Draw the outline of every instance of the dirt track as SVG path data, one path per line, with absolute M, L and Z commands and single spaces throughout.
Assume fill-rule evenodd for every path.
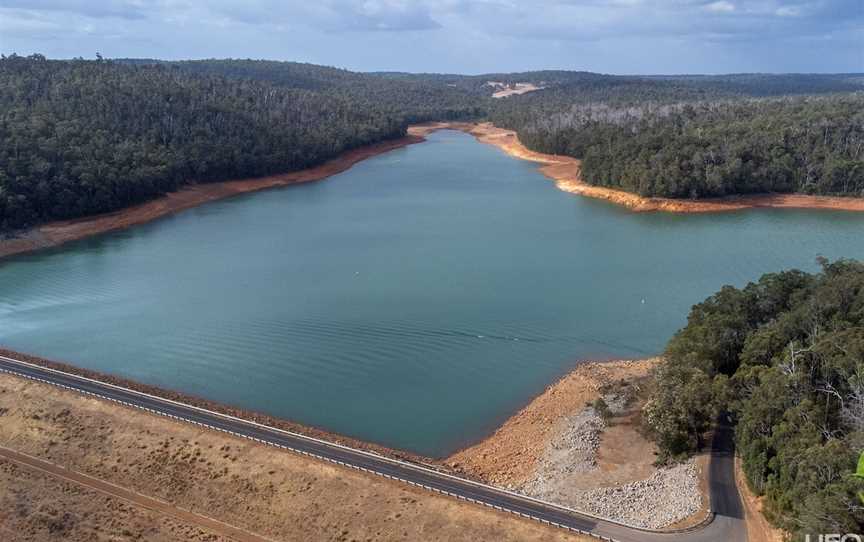
M 2 374 L 0 378 L 0 445 L 201 516 L 205 516 L 268 539 L 300 541 L 433 540 L 558 541 L 587 540 L 553 528 L 364 473 L 300 456 L 264 445 L 88 397 L 40 383 Z M 188 521 L 129 504 L 126 500 L 23 467 L 0 457 L 0 539 L 5 541 L 102 540 L 225 540 L 225 536 Z
M 194 525 L 211 532 L 222 535 L 241 542 L 265 542 L 269 540 L 211 518 L 179 508 L 169 503 L 130 491 L 124 488 L 59 466 L 7 448 L 0 447 L 0 458 L 10 461 L 27 468 L 39 471 L 59 479 L 114 497 L 124 500 L 133 504 L 165 515 L 171 516 L 182 522 Z

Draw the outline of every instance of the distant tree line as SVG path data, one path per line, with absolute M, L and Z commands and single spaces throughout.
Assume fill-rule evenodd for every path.
M 483 101 L 476 95 L 436 78 L 388 77 L 305 63 L 258 60 L 226 59 L 222 60 L 168 61 L 133 59 L 124 59 L 116 62 L 141 66 L 159 65 L 196 75 L 216 76 L 236 79 L 268 82 L 276 86 L 308 90 L 344 99 L 357 104 L 377 110 L 406 124 L 446 120 L 472 120 L 484 115 L 486 111 Z
M 530 148 L 543 152 L 569 155 L 582 159 L 582 179 L 589 184 L 621 189 L 643 195 L 677 198 L 695 198 L 766 192 L 792 192 L 864 196 L 864 94 L 770 99 L 746 99 L 668 103 L 637 101 L 630 105 L 601 102 L 577 104 L 553 113 L 509 106 L 514 112 L 497 120 L 499 124 L 517 129 L 521 140 Z
M 727 286 L 692 309 L 686 326 L 673 337 L 666 349 L 665 360 L 657 372 L 656 390 L 644 410 L 644 421 L 660 448 L 662 461 L 685 456 L 701 448 L 706 433 L 719 413 L 729 412 L 736 422 L 735 440 L 749 486 L 765 497 L 765 513 L 771 521 L 802 539 L 804 534 L 862 532 L 864 528 L 864 504 L 859 497 L 864 482 L 853 476 L 859 455 L 864 451 L 864 263 L 842 260 L 831 263 L 824 260 L 822 273 L 812 274 L 795 271 L 769 274 L 741 289 Z

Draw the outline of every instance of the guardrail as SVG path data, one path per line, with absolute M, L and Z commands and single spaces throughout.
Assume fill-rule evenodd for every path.
M 55 373 L 74 380 L 80 380 L 133 395 L 184 408 L 303 440 L 365 456 L 438 477 L 446 478 L 537 504 L 575 516 L 580 516 L 637 531 L 655 534 L 670 534 L 688 532 L 703 528 L 715 518 L 710 506 L 705 518 L 696 525 L 678 530 L 652 530 L 582 511 L 467 479 L 415 464 L 274 427 L 252 421 L 109 383 L 5 356 L 0 356 L 0 360 L 50 373 Z M 29 374 L 0 367 L 0 371 L 84 394 L 152 413 L 286 450 L 407 484 L 468 502 L 482 505 L 493 509 L 608 542 L 619 542 L 615 539 L 548 520 L 543 518 L 423 484 L 329 457 L 258 438 L 253 436 L 178 416 L 173 414 L 49 380 Z

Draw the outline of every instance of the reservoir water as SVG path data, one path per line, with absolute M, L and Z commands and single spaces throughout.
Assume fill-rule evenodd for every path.
M 816 270 L 816 256 L 864 258 L 864 214 L 818 211 L 760 210 L 714 215 L 636 214 L 610 204 L 563 193 L 538 172 L 535 164 L 514 159 L 460 132 L 437 132 L 428 141 L 370 159 L 331 179 L 218 201 L 135 228 L 0 261 L 0 345 L 259 411 L 426 455 L 443 455 L 484 435 L 580 360 L 645 356 L 660 352 L 668 339 L 685 321 L 689 307 L 726 284 L 742 285 L 766 272 L 792 268 Z

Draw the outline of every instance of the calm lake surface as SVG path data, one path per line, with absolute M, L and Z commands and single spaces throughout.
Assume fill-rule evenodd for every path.
M 581 360 L 644 356 L 660 352 L 668 338 L 684 323 L 689 307 L 726 284 L 742 285 L 766 272 L 795 267 L 814 271 L 816 256 L 864 258 L 864 214 L 819 211 L 763 210 L 717 215 L 635 214 L 613 205 L 560 192 L 531 163 L 517 160 L 460 132 L 437 132 L 429 141 L 371 159 L 325 181 L 257 193 L 212 203 L 143 226 L 0 262 L 0 345 L 265 412 L 334 431 L 429 455 L 442 455 L 485 435 L 533 396 Z

